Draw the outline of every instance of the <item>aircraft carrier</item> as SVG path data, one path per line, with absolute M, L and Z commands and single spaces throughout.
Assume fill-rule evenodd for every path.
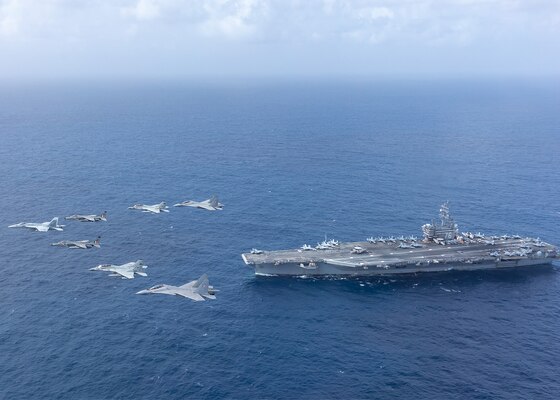
M 559 257 L 557 248 L 536 238 L 521 237 L 517 235 L 487 236 L 481 233 L 459 232 L 457 225 L 450 216 L 448 204 L 444 203 L 440 209 L 440 221 L 422 225 L 423 238 L 408 237 L 370 238 L 361 242 L 340 243 L 335 240 L 326 240 L 314 247 L 305 244 L 300 249 L 272 251 L 265 251 L 254 249 L 249 253 L 241 254 L 244 262 L 255 269 L 256 275 L 275 276 L 285 275 L 300 276 L 343 275 L 356 276 L 389 275 L 458 270 L 502 269 L 516 267 L 550 264 Z

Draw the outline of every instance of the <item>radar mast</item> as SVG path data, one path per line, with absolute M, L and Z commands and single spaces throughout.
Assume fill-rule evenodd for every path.
M 449 209 L 449 202 L 447 201 L 441 205 L 439 210 L 440 224 L 438 224 L 432 220 L 432 223 L 423 225 L 422 229 L 425 241 L 447 241 L 456 239 L 458 235 L 458 228 L 450 214 Z

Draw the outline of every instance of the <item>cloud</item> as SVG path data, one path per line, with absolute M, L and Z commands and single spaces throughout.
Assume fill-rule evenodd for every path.
M 5 37 L 15 36 L 19 33 L 20 27 L 20 17 L 21 11 L 19 2 L 16 0 L 11 0 L 0 4 L 0 37 L 4 36 Z
M 199 25 L 200 32 L 207 36 L 223 36 L 229 38 L 237 38 L 248 37 L 257 31 L 259 20 L 266 12 L 266 7 L 267 3 L 261 0 L 240 0 L 236 1 L 224 0 L 218 0 L 216 1 L 205 1 L 203 8 L 206 13 L 205 18 Z
M 193 37 L 219 39 L 253 40 L 292 43 L 346 40 L 351 37 L 353 41 L 366 43 L 416 43 L 465 44 L 479 39 L 487 41 L 521 32 L 534 36 L 560 34 L 560 3 L 543 0 L 440 0 L 436 2 L 432 0 L 188 0 L 115 0 L 108 2 L 97 0 L 84 0 L 77 2 L 70 0 L 0 0 L 0 35 L 5 39 L 32 36 L 39 41 L 59 35 L 70 30 L 75 37 L 95 41 L 100 32 L 110 32 L 113 39 L 130 36 L 130 32 L 147 32 L 145 26 L 151 26 L 149 32 L 154 39 L 166 40 L 172 37 Z
M 357 18 L 367 20 L 373 21 L 386 18 L 390 19 L 394 17 L 394 13 L 391 9 L 384 7 L 368 7 L 366 8 L 361 8 L 356 10 L 355 14 Z
M 121 9 L 123 15 L 134 18 L 140 21 L 152 20 L 160 16 L 160 8 L 158 2 L 155 0 L 138 0 L 136 4 L 132 6 L 124 7 Z
M 464 55 L 463 65 L 478 68 L 488 60 L 497 60 L 506 68 L 522 65 L 528 70 L 532 66 L 560 70 L 560 43 L 556 38 L 560 36 L 560 2 L 547 0 L 354 0 L 43 0 L 0 0 L 0 74 L 17 71 L 25 63 L 61 71 L 67 66 L 62 60 L 69 59 L 94 71 L 107 59 L 107 74 L 113 65 L 125 70 L 152 70 L 155 75 L 162 70 L 158 63 L 170 68 L 206 72 L 210 64 L 215 71 L 226 68 L 225 63 L 237 62 L 239 71 L 266 67 L 295 71 L 299 68 L 314 72 L 348 68 L 370 70 L 369 65 L 384 65 L 386 69 L 415 70 L 416 59 L 426 57 L 435 60 L 433 68 L 452 64 L 452 54 Z

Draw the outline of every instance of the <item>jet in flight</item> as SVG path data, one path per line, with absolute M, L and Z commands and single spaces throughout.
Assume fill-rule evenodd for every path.
M 90 270 L 95 271 L 102 271 L 111 272 L 110 276 L 120 276 L 124 279 L 133 279 L 135 274 L 142 276 L 148 276 L 144 271 L 147 267 L 141 259 L 136 261 L 120 265 L 102 264 L 90 269 Z
M 169 212 L 168 207 L 165 202 L 161 202 L 161 203 L 153 205 L 136 204 L 130 207 L 127 208 L 131 209 L 140 210 L 143 212 L 159 213 L 162 212 Z
M 107 211 L 105 211 L 99 215 L 84 215 L 76 214 L 66 217 L 65 216 L 65 220 L 74 220 L 82 222 L 92 222 L 103 221 L 107 221 Z
M 89 240 L 73 241 L 61 241 L 56 243 L 52 243 L 51 246 L 65 247 L 73 249 L 85 249 L 94 248 L 92 247 L 100 248 L 100 236 L 98 236 L 97 239 L 93 240 L 94 241 Z
M 180 203 L 173 205 L 176 207 L 183 207 L 185 206 L 190 207 L 194 207 L 203 209 L 211 211 L 222 210 L 223 208 L 223 204 L 219 202 L 216 196 L 212 196 L 211 198 L 200 202 L 190 200 Z
M 196 280 L 192 281 L 181 286 L 174 286 L 162 284 L 154 286 L 148 289 L 137 292 L 137 294 L 158 294 L 178 295 L 197 301 L 204 301 L 207 299 L 216 299 L 215 294 L 217 291 L 213 286 L 209 286 L 208 275 L 204 274 Z
M 41 232 L 46 232 L 49 230 L 53 230 L 62 231 L 65 225 L 58 225 L 58 217 L 54 217 L 50 222 L 36 223 L 27 223 L 23 222 L 8 226 L 11 228 L 26 228 Z

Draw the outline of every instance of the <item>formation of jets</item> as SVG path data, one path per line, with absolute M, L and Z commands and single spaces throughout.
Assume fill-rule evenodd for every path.
M 215 294 L 217 291 L 214 287 L 210 285 L 206 274 L 204 274 L 196 280 L 192 281 L 180 286 L 175 286 L 163 284 L 159 284 L 148 289 L 137 292 L 137 294 L 159 294 L 176 295 L 188 298 L 197 301 L 204 301 L 207 299 L 216 299 Z
M 50 245 L 52 246 L 65 247 L 73 249 L 87 249 L 95 247 L 100 249 L 100 241 L 101 237 L 99 235 L 95 240 L 91 241 L 92 240 L 70 241 L 66 240 L 57 242 Z
M 10 228 L 25 228 L 41 232 L 46 232 L 52 230 L 62 231 L 65 225 L 59 225 L 58 217 L 54 217 L 50 222 L 36 223 L 22 222 L 17 224 L 9 225 Z
M 139 291 L 138 294 L 148 294 L 155 293 L 177 295 L 197 301 L 203 301 L 207 299 L 215 299 L 216 289 L 209 284 L 208 278 L 205 273 L 199 279 L 180 286 L 174 286 L 161 284 L 145 290 Z M 109 276 L 118 276 L 124 279 L 132 279 L 137 275 L 147 277 L 146 271 L 147 267 L 142 260 L 138 260 L 120 265 L 108 264 L 101 264 L 89 270 L 110 272 Z M 63 231 L 64 225 L 60 225 L 58 217 L 54 217 L 51 221 L 39 223 L 22 222 L 8 226 L 12 228 L 24 228 L 45 233 L 50 230 Z M 94 240 L 81 240 L 75 241 L 67 240 L 51 243 L 51 246 L 62 247 L 73 249 L 87 249 L 100 247 L 100 235 Z M 224 206 L 214 195 L 209 199 L 199 202 L 190 200 L 174 205 L 178 207 L 186 206 L 204 209 L 211 211 L 222 210 Z M 84 222 L 92 222 L 107 221 L 107 210 L 99 214 L 75 214 L 65 217 L 65 220 Z M 144 212 L 157 214 L 163 212 L 169 212 L 169 208 L 164 201 L 156 205 L 135 204 L 127 208 Z M 262 251 L 253 249 L 259 255 Z
M 191 207 L 203 209 L 210 211 L 222 210 L 224 206 L 218 199 L 216 196 L 212 196 L 212 197 L 204 201 L 200 201 L 188 200 L 174 205 L 174 207 Z M 138 204 L 128 207 L 130 209 L 139 210 L 143 212 L 154 213 L 169 212 L 169 208 L 165 202 L 161 202 L 161 203 L 153 205 Z

